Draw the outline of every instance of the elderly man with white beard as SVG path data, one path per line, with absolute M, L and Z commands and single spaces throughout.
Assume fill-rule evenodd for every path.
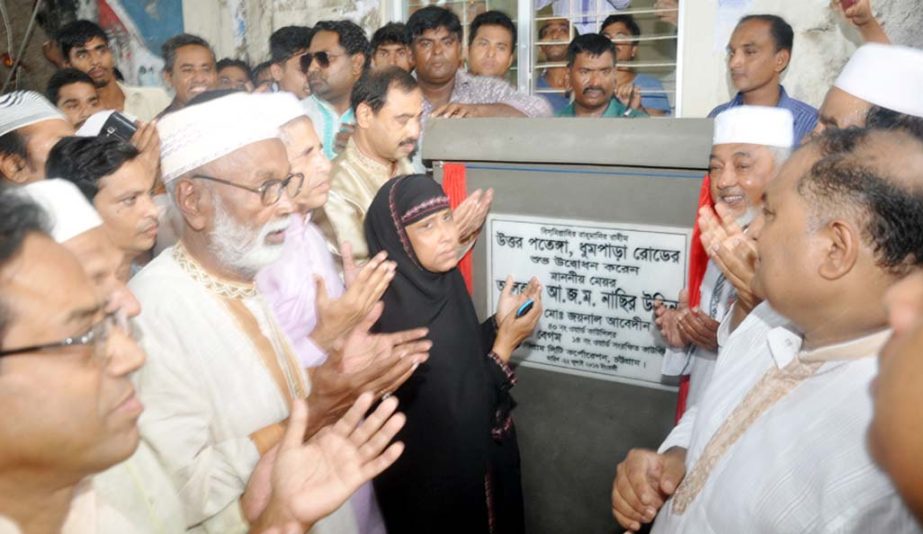
M 312 410 L 309 436 L 326 420 L 326 409 L 310 390 L 308 377 L 254 283 L 255 274 L 280 256 L 293 205 L 305 177 L 292 173 L 276 126 L 250 113 L 240 113 L 251 105 L 250 95 L 236 94 L 186 108 L 164 118 L 158 126 L 162 142 L 162 177 L 183 223 L 181 240 L 152 261 L 129 284 L 143 306 L 137 322 L 149 361 L 137 376 L 138 392 L 147 409 L 141 421 L 142 435 L 159 456 L 184 502 L 186 526 L 192 532 L 244 532 L 249 504 L 240 498 L 261 456 L 273 450 L 283 435 L 292 399 L 307 398 Z M 347 505 L 317 525 L 315 532 L 355 532 L 354 520 Z

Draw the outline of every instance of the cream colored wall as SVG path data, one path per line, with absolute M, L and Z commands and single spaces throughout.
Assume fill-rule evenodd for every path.
M 829 0 L 753 0 L 747 13 L 768 13 L 783 16 L 792 26 L 796 33 L 792 63 L 783 78 L 783 82 L 790 95 L 819 107 L 827 90 L 852 52 L 861 41 L 857 33 L 830 5 Z M 715 48 L 715 24 L 718 8 L 718 0 L 686 0 L 684 11 L 686 32 L 683 47 L 684 68 L 683 77 L 683 117 L 704 117 L 715 105 L 726 101 L 734 94 L 725 67 L 725 52 Z M 923 48 L 923 9 L 919 0 L 873 0 L 873 6 L 894 42 Z

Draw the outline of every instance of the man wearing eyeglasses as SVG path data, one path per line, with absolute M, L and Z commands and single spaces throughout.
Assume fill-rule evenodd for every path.
M 350 131 L 355 122 L 354 114 L 350 106 L 350 95 L 353 87 L 370 64 L 370 45 L 363 29 L 351 21 L 321 21 L 315 27 L 307 53 L 301 56 L 301 68 L 307 75 L 312 94 L 303 103 L 320 139 L 327 159 L 333 159 L 336 155 L 335 145 L 337 135 L 344 126 Z

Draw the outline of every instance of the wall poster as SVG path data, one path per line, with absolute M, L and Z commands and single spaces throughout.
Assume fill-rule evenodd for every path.
M 492 214 L 487 220 L 487 291 L 490 310 L 494 310 L 508 274 L 512 274 L 517 287 L 524 287 L 533 275 L 543 284 L 543 316 L 535 333 L 512 357 L 522 365 L 602 379 L 626 382 L 657 388 L 674 389 L 661 384 L 662 349 L 655 341 L 656 327 L 653 323 L 653 302 L 660 297 L 669 306 L 675 307 L 678 294 L 686 285 L 687 261 L 691 231 L 685 228 L 614 223 L 600 223 L 545 217 Z

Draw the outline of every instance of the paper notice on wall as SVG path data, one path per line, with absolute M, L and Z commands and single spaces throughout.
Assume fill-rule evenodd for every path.
M 523 365 L 617 381 L 626 381 L 652 387 L 660 387 L 663 349 L 655 342 L 656 326 L 653 322 L 653 303 L 659 299 L 674 308 L 678 294 L 685 286 L 690 230 L 670 227 L 600 223 L 542 217 L 529 217 L 494 214 L 487 221 L 487 279 L 490 310 L 495 309 L 507 275 L 514 276 L 514 290 L 521 290 L 533 275 L 543 284 L 543 316 L 534 334 L 513 356 Z
M 718 0 L 718 3 L 714 28 L 714 52 L 721 53 L 725 51 L 730 39 L 730 37 L 739 20 L 749 12 L 753 0 Z

